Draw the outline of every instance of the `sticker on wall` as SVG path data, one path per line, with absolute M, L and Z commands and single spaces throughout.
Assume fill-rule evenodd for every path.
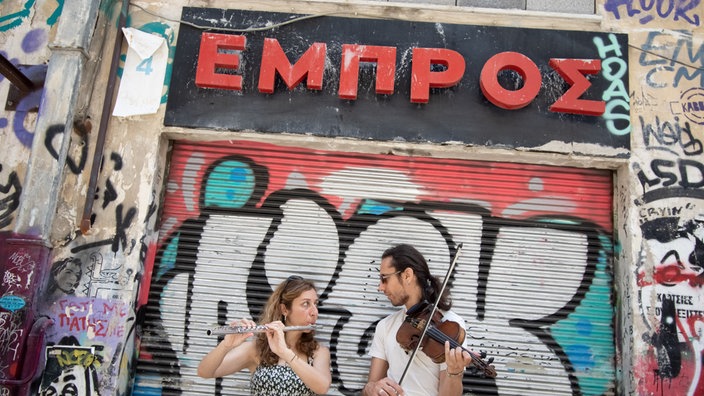
M 5 295 L 0 298 L 0 308 L 2 308 L 12 312 L 15 312 L 23 308 L 26 304 L 25 300 L 21 297 L 13 295 Z
M 168 48 L 163 37 L 143 32 L 133 28 L 122 28 L 129 46 L 115 106 L 113 116 L 127 116 L 147 114 L 153 114 L 157 111 L 161 101 L 164 80 L 168 57 Z

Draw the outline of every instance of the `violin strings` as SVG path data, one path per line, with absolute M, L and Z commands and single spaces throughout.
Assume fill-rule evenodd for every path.
M 452 348 L 461 347 L 464 351 L 468 352 L 473 362 L 478 366 L 484 369 L 488 369 L 489 365 L 483 360 L 476 356 L 476 355 L 465 348 L 458 342 L 441 331 L 431 324 L 428 327 L 427 332 L 429 336 L 439 342 L 449 341 Z M 417 328 L 421 325 L 421 321 L 416 318 L 412 319 L 412 325 Z
M 474 365 L 478 367 L 488 374 L 494 373 L 494 371 L 490 365 L 482 359 L 467 349 L 457 341 L 447 335 L 436 327 L 432 323 L 427 326 L 426 331 L 427 335 L 439 342 L 449 341 L 452 348 L 460 347 L 464 351 L 468 352 Z M 409 320 L 412 326 L 418 329 L 425 327 L 425 322 L 415 318 Z
M 468 352 L 473 361 L 477 364 L 482 367 L 486 367 L 488 365 L 484 361 L 480 359 L 461 345 L 455 340 L 450 337 L 435 327 L 431 325 L 427 330 L 430 335 L 438 341 L 449 341 L 452 348 L 462 347 L 462 351 L 463 350 Z

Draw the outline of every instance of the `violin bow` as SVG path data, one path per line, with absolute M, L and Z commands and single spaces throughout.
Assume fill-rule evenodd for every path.
M 399 386 L 401 385 L 413 360 L 419 349 L 430 325 L 433 317 L 436 311 L 452 272 L 460 255 L 464 243 L 459 243 L 457 246 L 457 250 L 449 268 L 446 274 L 440 290 L 431 310 L 429 318 L 426 322 L 421 333 L 418 343 L 412 352 L 405 368 L 398 382 Z

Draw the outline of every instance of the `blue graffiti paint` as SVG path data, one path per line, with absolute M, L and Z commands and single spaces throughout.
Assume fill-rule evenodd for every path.
M 397 210 L 401 210 L 401 207 L 394 207 L 390 205 L 383 203 L 377 201 L 372 199 L 365 199 L 360 205 L 358 210 L 358 214 L 363 214 L 380 215 L 390 211 Z
M 612 333 L 613 329 L 609 326 L 596 327 L 589 318 L 596 317 L 603 317 L 614 311 L 609 300 L 602 297 L 611 293 L 611 279 L 610 270 L 607 270 L 608 258 L 613 246 L 609 238 L 605 235 L 600 235 L 599 240 L 603 248 L 598 253 L 595 275 L 588 291 L 578 307 L 565 319 L 558 322 L 550 329 L 559 346 L 560 344 L 571 361 L 583 395 L 602 395 L 614 388 L 615 369 L 613 363 L 615 355 L 615 350 Z M 604 373 L 597 376 L 594 372 Z
M 590 321 L 586 318 L 580 318 L 576 324 L 576 328 L 577 334 L 584 336 L 588 336 L 592 334 L 592 325 Z
M 35 52 L 41 49 L 46 45 L 47 39 L 47 32 L 43 29 L 34 29 L 26 34 L 22 41 L 21 46 L 23 51 L 28 54 Z
M 178 246 L 180 237 L 180 233 L 172 238 L 168 245 L 164 250 L 160 264 L 158 273 L 156 278 L 161 278 L 167 271 L 174 268 L 175 266 Z
M 680 0 L 675 0 L 641 1 L 637 2 L 634 0 L 606 0 L 604 3 L 604 10 L 613 14 L 616 19 L 621 20 L 622 16 L 619 9 L 622 7 L 626 9 L 624 17 L 636 17 L 640 24 L 644 25 L 656 20 L 662 20 L 671 19 L 675 21 L 683 21 L 695 26 L 700 26 L 700 15 L 697 13 L 700 0 L 692 0 L 688 1 Z
M 214 206 L 226 208 L 242 208 L 248 201 L 254 192 L 255 184 L 255 177 L 253 172 L 249 165 L 238 161 L 225 161 L 217 166 L 209 176 L 205 190 L 204 202 L 206 206 L 212 207 Z
M 627 77 L 628 65 L 624 57 L 624 52 L 614 34 L 610 34 L 608 43 L 600 37 L 594 37 L 593 41 L 599 53 L 602 63 L 602 74 L 610 83 L 609 88 L 603 92 L 602 99 L 607 103 L 605 112 L 602 116 L 607 122 L 607 127 L 610 133 L 619 136 L 629 134 L 631 130 L 630 117 L 630 98 L 626 87 Z
M 35 133 L 25 128 L 24 121 L 28 114 L 34 109 L 38 108 L 42 97 L 43 90 L 38 90 L 29 94 L 22 99 L 18 105 L 13 122 L 13 130 L 18 140 L 26 147 L 31 147 Z
M 136 377 L 135 385 L 132 390 L 132 395 L 137 396 L 162 396 L 161 386 L 155 386 L 149 384 L 161 384 L 161 377 L 158 376 L 140 375 Z
M 56 0 L 58 4 L 57 8 L 54 11 L 51 16 L 47 19 L 47 23 L 49 26 L 53 26 L 58 20 L 62 13 L 65 0 Z
M 13 121 L 13 131 L 22 145 L 26 147 L 31 147 L 34 135 L 34 131 L 27 130 L 25 127 L 25 119 L 29 112 L 36 111 L 39 107 L 43 90 L 37 90 L 23 97 L 17 105 L 15 115 Z M 47 39 L 37 38 L 31 31 L 25 38 L 22 46 L 24 51 L 30 50 L 34 50 L 36 45 L 43 45 Z M 39 69 L 45 67 L 41 65 L 27 66 L 21 71 L 26 75 L 30 76 L 38 72 Z M 13 65 L 18 66 L 20 62 L 17 58 L 10 59 L 6 52 L 0 50 L 0 54 L 9 59 Z M 3 118 L 0 121 L 0 128 L 6 127 L 9 123 L 8 119 Z M 0 82 L 4 80 L 4 76 L 0 75 Z M 38 39 L 42 43 L 37 43 Z M 26 39 L 31 36 L 29 40 Z
M 19 26 L 23 23 L 25 19 L 29 17 L 31 13 L 31 8 L 34 6 L 35 0 L 27 0 L 22 9 L 19 11 L 2 16 L 0 16 L 0 32 L 7 31 Z
M 610 292 L 611 279 L 606 267 L 606 253 L 612 246 L 608 238 L 600 235 L 600 240 L 605 249 L 600 251 L 595 276 L 589 291 L 580 305 L 568 319 L 561 321 L 552 329 L 556 339 L 565 349 L 574 367 L 584 395 L 599 395 L 604 394 L 614 386 L 612 379 L 616 375 L 613 363 L 615 351 L 611 335 L 612 329 L 596 329 L 587 318 L 596 315 L 597 310 L 611 312 L 610 302 L 598 297 Z M 586 370 L 603 372 L 604 376 L 580 376 Z M 596 334 L 610 334 L 607 338 Z M 588 354 L 582 346 L 589 348 Z
M 576 372 L 585 371 L 591 369 L 595 366 L 592 354 L 591 349 L 588 345 L 580 344 L 574 344 L 565 348 L 566 352 L 569 357 L 572 364 Z

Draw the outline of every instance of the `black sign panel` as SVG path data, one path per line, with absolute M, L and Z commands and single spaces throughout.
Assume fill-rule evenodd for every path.
M 485 146 L 538 148 L 551 142 L 586 143 L 612 148 L 630 149 L 630 127 L 628 101 L 627 35 L 608 33 L 532 29 L 322 16 L 305 19 L 266 30 L 239 32 L 233 29 L 261 28 L 289 21 L 301 15 L 253 11 L 185 7 L 181 19 L 203 28 L 182 24 L 179 33 L 165 117 L 165 125 L 224 130 L 254 130 L 262 132 L 311 134 L 317 136 L 416 142 L 457 142 Z M 540 70 L 542 80 L 539 93 L 527 106 L 516 110 L 507 110 L 496 106 L 485 97 L 480 87 L 480 74 L 488 58 L 505 51 L 517 52 L 529 58 Z M 305 80 L 290 90 L 277 75 L 274 93 L 261 93 L 258 88 L 263 46 L 265 38 L 276 39 L 293 65 L 315 42 L 326 43 L 326 62 L 322 90 L 308 90 Z M 246 36 L 246 49 L 240 52 L 240 65 L 237 74 L 242 76 L 242 90 L 197 87 L 195 83 L 201 37 L 204 31 Z M 375 92 L 375 64 L 370 62 L 360 62 L 357 100 L 342 99 L 338 96 L 341 53 L 344 43 L 396 47 L 396 69 L 394 94 L 382 95 Z M 444 48 L 458 52 L 463 56 L 466 66 L 463 78 L 451 88 L 431 88 L 429 102 L 422 104 L 412 103 L 410 93 L 412 72 L 411 55 L 414 48 Z M 551 58 L 602 60 L 602 71 L 587 76 L 591 85 L 580 99 L 606 101 L 606 113 L 595 116 L 550 111 L 549 107 L 571 87 L 549 64 Z M 497 78 L 505 89 L 520 89 L 523 82 L 516 72 L 502 71 Z

